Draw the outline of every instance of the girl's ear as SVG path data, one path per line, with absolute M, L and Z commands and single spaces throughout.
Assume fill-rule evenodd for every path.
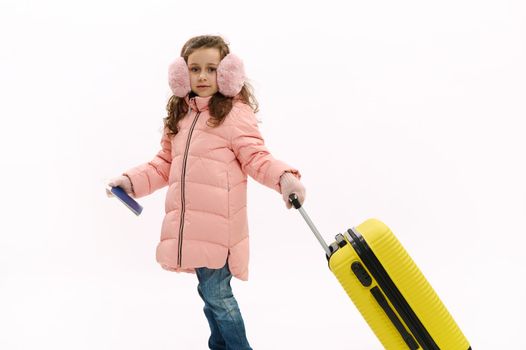
M 219 92 L 225 96 L 232 97 L 236 96 L 241 90 L 246 80 L 243 61 L 240 58 L 233 54 L 228 54 L 220 62 L 217 69 L 217 83 Z
M 189 74 L 188 67 L 183 57 L 179 57 L 169 66 L 168 79 L 169 85 L 174 95 L 178 97 L 185 97 L 191 90 L 190 76 Z

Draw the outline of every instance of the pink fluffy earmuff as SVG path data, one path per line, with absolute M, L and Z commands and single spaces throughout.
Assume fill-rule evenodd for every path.
M 245 82 L 245 75 L 243 62 L 240 58 L 233 54 L 228 54 L 222 59 L 217 68 L 217 83 L 219 92 L 225 96 L 232 97 L 236 96 L 241 90 Z M 169 73 L 168 75 L 169 85 L 174 95 L 180 97 L 185 97 L 191 90 L 190 76 L 188 67 L 183 57 L 178 57 L 169 67 Z

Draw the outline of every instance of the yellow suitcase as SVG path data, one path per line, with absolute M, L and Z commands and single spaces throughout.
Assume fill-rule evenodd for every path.
M 366 221 L 357 227 L 348 230 L 343 234 L 337 234 L 335 242 L 328 246 L 293 193 L 290 199 L 294 207 L 299 210 L 325 251 L 329 263 L 329 267 L 384 347 L 389 350 L 414 349 L 433 350 L 437 349 L 448 350 L 471 350 L 469 343 L 452 317 L 426 279 L 401 244 L 387 226 L 378 220 L 372 219 Z

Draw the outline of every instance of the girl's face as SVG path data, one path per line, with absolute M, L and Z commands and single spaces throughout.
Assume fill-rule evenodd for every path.
M 221 60 L 220 57 L 220 51 L 216 48 L 202 48 L 196 50 L 188 56 L 188 64 L 192 91 L 201 97 L 206 97 L 211 96 L 218 91 L 216 70 Z

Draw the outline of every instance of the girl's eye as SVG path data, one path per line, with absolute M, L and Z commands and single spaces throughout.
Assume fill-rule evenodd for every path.
M 190 71 L 196 73 L 194 72 L 198 72 L 200 69 L 197 67 L 194 67 L 190 68 Z M 211 67 L 209 67 L 208 70 L 210 73 L 216 71 L 217 68 Z

